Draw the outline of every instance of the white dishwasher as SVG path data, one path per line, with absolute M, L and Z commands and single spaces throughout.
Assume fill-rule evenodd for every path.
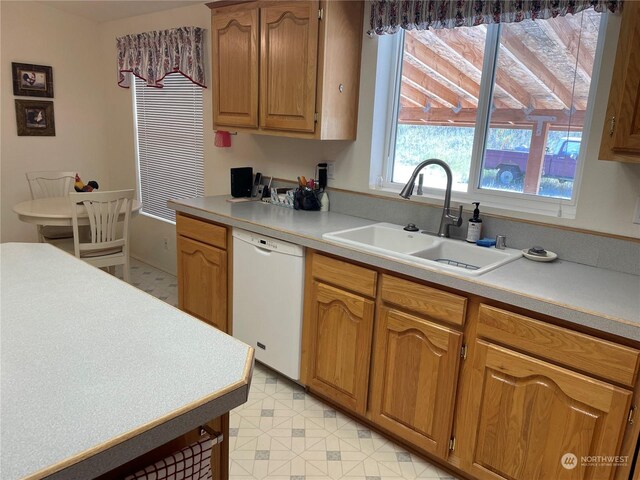
M 233 336 L 254 347 L 256 359 L 294 380 L 299 380 L 304 276 L 304 248 L 297 245 L 238 229 L 233 229 Z

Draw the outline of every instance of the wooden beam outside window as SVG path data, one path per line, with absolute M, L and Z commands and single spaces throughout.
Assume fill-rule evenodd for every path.
M 398 123 L 449 123 L 454 126 L 459 123 L 470 124 L 476 124 L 477 109 L 473 108 L 460 110 L 456 115 L 450 108 L 432 108 L 428 112 L 424 112 L 422 108 L 404 108 L 399 112 Z M 584 125 L 585 110 L 576 111 L 570 118 L 563 109 L 540 109 L 533 112 L 535 115 L 546 116 L 554 116 L 558 119 L 549 127 L 552 129 L 559 127 L 565 127 L 579 128 Z M 526 126 L 531 127 L 535 122 L 525 120 L 526 114 L 520 109 L 504 109 L 498 108 L 492 113 L 490 122 L 492 127 L 495 124 L 518 127 Z
M 573 102 L 573 96 L 571 91 L 559 81 L 551 71 L 538 59 L 537 54 L 531 51 L 518 36 L 511 32 L 507 25 L 501 31 L 500 41 L 506 53 L 511 55 L 512 58 L 521 65 L 523 69 L 528 70 L 539 82 L 559 103 L 563 104 L 565 108 L 570 109 Z
M 435 73 L 438 77 L 438 81 L 444 80 L 445 84 L 449 84 L 469 97 L 477 104 L 480 92 L 480 85 L 460 70 L 448 60 L 440 56 L 426 45 L 410 34 L 405 35 L 405 55 L 409 55 Z
M 594 58 L 588 50 L 584 46 L 580 47 L 580 34 L 571 26 L 571 22 L 564 22 L 561 27 L 556 18 L 538 22 L 539 26 L 547 34 L 546 35 L 568 51 L 574 62 L 577 62 L 578 69 L 580 70 L 586 81 L 590 83 L 594 64 Z
M 468 63 L 481 74 L 483 69 L 484 53 L 484 43 L 480 43 L 481 37 L 461 39 L 461 30 L 455 30 L 441 29 L 433 34 L 436 39 L 461 61 Z M 531 94 L 514 78 L 502 69 L 497 68 L 496 73 L 495 84 L 500 92 L 508 97 L 515 103 L 523 108 L 527 107 L 532 104 Z
M 526 170 L 524 177 L 524 185 L 523 192 L 529 194 L 538 194 L 544 163 L 547 142 L 550 124 L 547 122 L 542 123 L 542 130 L 540 135 L 536 135 L 535 130 L 532 134 L 531 139 L 531 143 L 529 149 L 529 156 L 527 161 Z
M 407 60 L 403 61 L 403 68 L 402 75 L 415 87 L 419 89 L 428 96 L 443 105 L 449 108 L 456 107 L 459 103 L 466 108 L 474 107 L 475 104 L 464 99 L 448 88 L 434 80 L 427 72 L 420 69 Z
M 412 103 L 419 107 L 425 107 L 429 99 L 424 93 L 410 84 L 403 78 L 401 88 L 401 96 L 405 97 Z

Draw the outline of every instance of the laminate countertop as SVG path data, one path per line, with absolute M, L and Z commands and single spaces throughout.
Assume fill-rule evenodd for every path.
M 419 266 L 389 257 L 360 250 L 323 239 L 325 233 L 378 223 L 376 221 L 330 212 L 297 211 L 260 202 L 229 203 L 227 195 L 169 201 L 169 207 L 179 212 L 276 238 L 423 280 L 515 306 L 632 340 L 640 341 L 640 276 L 627 274 L 561 260 L 548 263 L 535 262 L 522 258 L 479 276 L 473 277 L 446 272 L 425 266 Z
M 253 364 L 253 349 L 241 342 L 116 278 L 48 244 L 9 243 L 0 245 L 1 315 L 1 473 L 2 479 L 35 478 L 68 479 L 91 478 L 108 471 L 227 412 L 246 401 Z

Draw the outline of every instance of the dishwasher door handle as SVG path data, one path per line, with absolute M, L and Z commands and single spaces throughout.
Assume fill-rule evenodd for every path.
M 269 249 L 267 249 L 254 245 L 254 249 L 259 253 L 266 256 L 272 255 L 270 254 L 273 253 L 273 251 Z

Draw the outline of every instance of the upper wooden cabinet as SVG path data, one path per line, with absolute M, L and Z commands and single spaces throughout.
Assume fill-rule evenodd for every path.
M 315 1 L 262 1 L 216 6 L 216 2 L 209 4 L 212 9 L 212 44 L 214 128 L 232 129 L 253 133 L 319 139 L 356 140 L 363 12 L 364 1 Z
M 318 2 L 284 2 L 261 9 L 261 14 L 260 97 L 260 125 L 264 128 L 310 132 L 314 131 L 318 34 Z
M 213 57 L 213 108 L 214 124 L 223 124 L 258 128 L 258 9 L 251 9 L 246 11 L 220 12 L 212 17 L 212 51 L 216 53 Z
M 640 2 L 626 2 L 624 6 L 622 21 L 607 110 L 599 155 L 599 159 L 640 163 L 640 48 Z

